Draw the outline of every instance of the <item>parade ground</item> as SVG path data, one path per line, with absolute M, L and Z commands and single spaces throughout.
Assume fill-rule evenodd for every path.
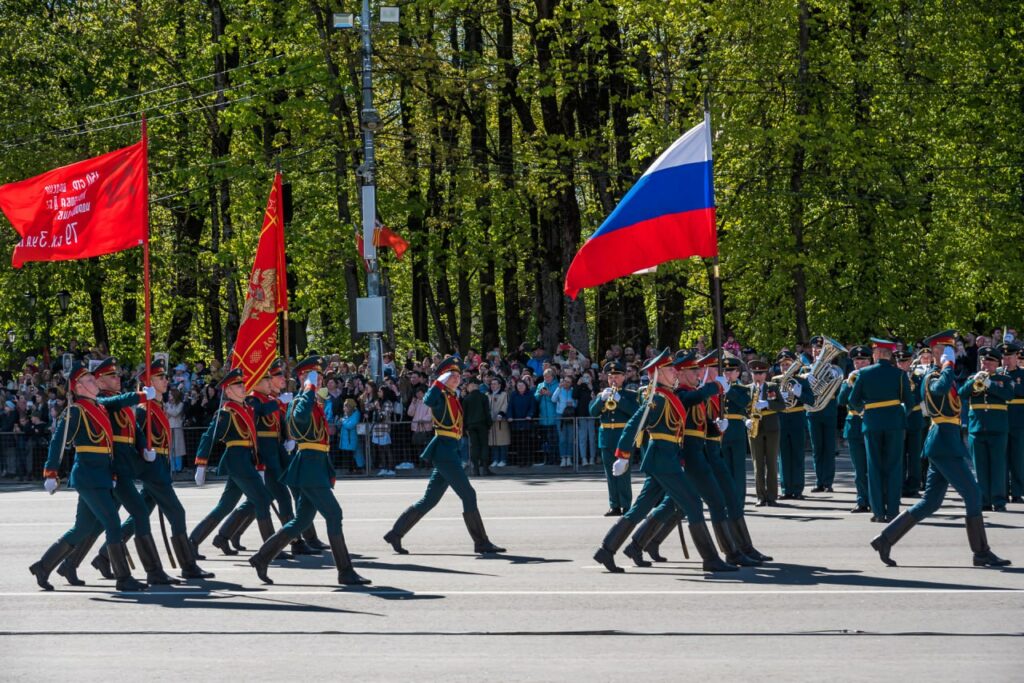
M 261 585 L 246 559 L 259 542 L 254 524 L 243 539 L 250 551 L 228 558 L 207 542 L 201 566 L 217 574 L 214 580 L 120 595 L 85 562 L 79 573 L 89 585 L 73 589 L 54 573 L 55 593 L 40 592 L 27 568 L 72 523 L 77 495 L 63 489 L 51 498 L 37 485 L 0 489 L 0 680 L 277 680 L 307 678 L 366 680 L 573 680 L 598 681 L 701 680 L 1021 680 L 1024 653 L 1024 508 L 986 514 L 990 546 L 1015 566 L 1002 570 L 972 568 L 959 498 L 952 496 L 940 513 L 914 529 L 892 552 L 900 567 L 886 568 L 867 544 L 883 526 L 847 512 L 854 502 L 848 472 L 841 470 L 837 490 L 768 508 L 746 507 L 754 544 L 775 561 L 729 574 L 704 575 L 689 537 L 691 560 L 684 560 L 676 533 L 661 547 L 669 562 L 641 570 L 620 554 L 625 574 L 608 574 L 590 558 L 607 530 L 605 483 L 600 475 L 539 475 L 474 479 L 488 533 L 508 554 L 476 557 L 462 519 L 459 499 L 451 494 L 404 539 L 411 555 L 397 556 L 381 539 L 397 515 L 423 492 L 425 478 L 340 479 L 335 490 L 345 512 L 344 528 L 357 571 L 374 582 L 367 588 L 339 587 L 330 554 L 271 565 L 272 586 Z M 205 487 L 178 486 L 191 528 L 215 504 L 223 485 L 216 480 Z

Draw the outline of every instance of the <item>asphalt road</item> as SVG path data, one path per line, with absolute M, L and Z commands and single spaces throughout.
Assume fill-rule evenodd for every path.
M 703 575 L 691 543 L 692 560 L 684 561 L 675 535 L 663 547 L 671 562 L 611 576 L 590 559 L 608 527 L 604 481 L 596 476 L 495 477 L 474 481 L 491 540 L 509 548 L 506 556 L 475 557 L 457 498 L 452 493 L 405 538 L 410 555 L 397 557 L 380 538 L 396 516 L 422 493 L 425 479 L 340 480 L 336 490 L 345 512 L 345 532 L 359 571 L 374 583 L 366 589 L 339 588 L 329 555 L 272 565 L 273 587 L 260 584 L 244 557 L 225 557 L 207 543 L 204 567 L 218 574 L 214 580 L 136 594 L 118 594 L 87 565 L 80 572 L 89 585 L 71 589 L 54 573 L 55 593 L 39 592 L 27 568 L 71 523 L 77 496 L 68 490 L 51 497 L 36 487 L 0 488 L 0 680 L 249 680 L 264 680 L 311 675 L 381 680 L 579 680 L 596 681 L 708 679 L 861 680 L 1023 680 L 1024 672 L 1024 505 L 987 515 L 992 549 L 1017 565 L 1005 570 L 972 568 L 959 499 L 950 500 L 939 515 L 913 530 L 893 551 L 900 567 L 885 568 L 867 543 L 882 527 L 847 512 L 853 501 L 846 471 L 835 494 L 809 494 L 807 500 L 776 508 L 748 508 L 748 525 L 756 545 L 776 561 L 732 574 Z M 222 484 L 179 487 L 192 526 L 216 503 Z M 259 537 L 253 525 L 244 539 L 251 549 Z

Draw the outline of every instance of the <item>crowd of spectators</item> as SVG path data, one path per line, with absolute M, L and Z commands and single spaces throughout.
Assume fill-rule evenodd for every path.
M 611 359 L 625 366 L 625 388 L 636 389 L 641 385 L 640 366 L 657 352 L 653 345 L 637 350 L 629 346 L 612 345 L 600 359 L 594 359 L 565 342 L 550 355 L 541 345 L 523 345 L 513 351 L 468 349 L 464 356 L 463 395 L 470 390 L 483 392 L 489 407 L 487 461 L 480 464 L 482 474 L 508 466 L 542 465 L 568 467 L 600 465 L 596 444 L 596 424 L 589 414 L 590 400 L 606 386 L 602 366 Z M 369 470 L 379 476 L 393 476 L 397 470 L 419 468 L 418 455 L 432 434 L 432 415 L 423 398 L 443 357 L 439 353 L 423 357 L 410 351 L 398 357 L 388 352 L 383 355 L 383 379 L 379 384 L 368 378 L 366 359 L 352 363 L 336 355 L 328 356 L 325 408 L 337 467 L 354 472 Z M 66 353 L 83 362 L 107 357 L 104 347 L 84 348 L 73 342 L 43 357 L 29 356 L 18 370 L 0 371 L 0 475 L 6 478 L 37 478 L 46 452 L 50 429 L 64 408 L 66 384 L 61 371 Z M 224 370 L 216 360 L 175 364 L 170 371 L 170 388 L 164 402 L 172 430 L 172 469 L 177 472 L 187 468 L 201 432 L 214 416 L 221 400 L 216 385 Z M 978 348 L 1003 341 L 1004 330 L 996 328 L 990 335 L 966 334 L 957 341 L 957 373 L 962 378 L 976 370 Z M 761 357 L 773 361 L 777 352 L 759 353 L 728 335 L 723 347 L 746 361 Z M 124 390 L 134 389 L 137 368 L 121 367 Z M 809 344 L 796 344 L 792 349 L 807 365 L 811 362 Z M 701 354 L 709 349 L 703 337 L 692 349 Z M 1007 340 L 1016 337 L 1016 330 L 1005 329 Z

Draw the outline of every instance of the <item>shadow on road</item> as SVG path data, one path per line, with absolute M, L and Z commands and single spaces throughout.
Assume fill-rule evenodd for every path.
M 174 609 L 219 609 L 235 611 L 313 613 L 355 614 L 381 617 L 386 616 L 377 613 L 317 605 L 275 597 L 265 591 L 257 592 L 249 592 L 245 595 L 210 593 L 200 593 L 182 590 L 178 596 L 178 591 L 163 590 L 155 594 L 146 592 L 132 593 L 118 593 L 103 597 L 91 598 L 96 602 L 111 604 L 153 605 Z
M 816 586 L 839 586 L 868 588 L 937 589 L 970 591 L 1000 589 L 989 585 L 972 585 L 964 583 L 952 583 L 865 575 L 856 570 L 831 569 L 824 567 L 778 563 L 773 563 L 762 566 L 743 570 L 729 574 L 718 574 L 708 575 L 701 581 L 727 585 L 739 584 L 748 585 Z M 680 581 L 694 581 L 695 579 L 680 577 Z M 897 573 L 899 567 L 890 570 Z M 1006 588 L 1011 592 L 1016 589 Z

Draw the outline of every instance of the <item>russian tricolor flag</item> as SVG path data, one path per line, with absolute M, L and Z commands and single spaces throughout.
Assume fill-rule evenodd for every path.
M 678 139 L 648 168 L 595 233 L 581 247 L 567 271 L 564 288 L 566 294 L 574 300 L 581 289 L 596 286 L 674 259 L 685 259 L 693 256 L 710 257 L 717 255 L 716 214 L 714 202 L 710 122 L 706 114 L 705 120 Z

